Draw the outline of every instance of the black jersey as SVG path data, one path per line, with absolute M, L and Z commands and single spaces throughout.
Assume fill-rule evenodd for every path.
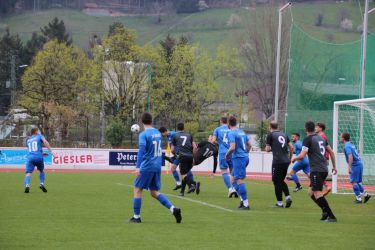
M 306 137 L 303 141 L 303 145 L 302 150 L 307 152 L 311 169 L 311 172 L 328 172 L 328 163 L 325 156 L 327 145 L 328 147 L 327 141 L 323 139 L 323 138 L 316 134 L 314 134 Z
M 203 141 L 198 144 L 198 150 L 195 152 L 194 157 L 194 165 L 198 165 L 204 161 L 205 160 L 212 156 L 217 158 L 218 154 L 218 147 L 214 144 L 207 141 Z
M 183 132 L 178 132 L 173 136 L 172 143 L 173 147 L 174 145 L 174 154 L 178 155 L 191 156 L 192 158 L 193 154 L 193 138 L 189 133 Z
M 278 164 L 289 163 L 290 161 L 289 156 L 288 145 L 290 141 L 287 135 L 282 132 L 278 131 L 273 131 L 267 135 L 266 142 L 267 146 L 270 146 L 273 154 L 273 164 Z

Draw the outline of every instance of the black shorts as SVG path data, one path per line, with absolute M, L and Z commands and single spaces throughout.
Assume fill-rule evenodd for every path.
M 311 172 L 310 175 L 310 186 L 313 192 L 314 191 L 323 191 L 323 188 L 324 182 L 326 179 L 328 175 L 328 172 Z
M 181 155 L 180 155 L 178 159 L 179 159 L 180 165 L 179 163 L 180 173 L 181 175 L 185 175 L 192 169 L 193 165 L 193 156 Z
M 288 169 L 290 163 L 273 163 L 272 166 L 272 181 L 275 182 L 283 182 L 286 177 Z

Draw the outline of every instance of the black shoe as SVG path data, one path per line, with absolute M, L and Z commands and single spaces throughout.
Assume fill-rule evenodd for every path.
M 250 206 L 244 206 L 237 208 L 240 210 L 245 210 L 243 211 L 250 210 Z
M 30 189 L 30 187 L 26 187 L 24 193 L 29 193 Z
M 337 222 L 337 219 L 335 217 L 331 218 L 333 217 L 329 217 L 324 221 L 327 222 Z
M 368 195 L 364 197 L 364 203 L 367 203 L 368 201 L 371 197 L 372 196 L 368 194 Z
M 184 193 L 179 193 L 178 196 L 183 197 L 184 197 Z
M 43 186 L 45 185 L 40 185 L 40 189 L 45 193 L 47 192 L 47 189 Z
M 325 211 L 324 213 L 323 211 L 322 216 L 320 220 L 320 221 L 324 221 L 327 220 L 328 216 L 328 215 Z
M 362 200 L 357 200 L 357 199 L 352 203 L 357 204 L 362 204 Z
M 299 192 L 297 191 L 302 190 L 302 186 L 296 186 L 294 190 L 292 191 L 295 192 Z
M 238 198 L 238 195 L 236 191 L 235 190 L 234 188 L 233 191 L 232 189 L 229 193 L 228 191 L 228 198 L 232 198 L 234 196 L 236 198 Z
M 128 222 L 131 223 L 141 223 L 141 218 L 136 218 L 132 217 L 131 220 L 130 218 Z
M 176 220 L 176 223 L 181 223 L 182 219 L 181 213 L 181 209 L 177 208 L 174 208 L 173 210 L 173 214 Z
M 292 199 L 287 199 L 286 202 L 285 208 L 289 208 L 290 207 L 292 203 Z
M 200 191 L 200 182 L 197 182 L 196 187 L 196 194 L 199 195 Z
M 190 187 L 189 188 L 187 192 L 188 194 L 191 193 L 195 192 L 196 190 L 196 189 L 195 185 L 193 185 Z
M 284 208 L 284 206 L 282 205 L 275 204 L 275 205 L 271 207 L 273 208 Z
M 182 185 L 176 185 L 174 189 L 172 190 L 175 191 L 179 189 L 181 189 Z
M 244 208 L 243 201 L 241 201 L 239 207 L 238 205 L 238 209 L 241 209 L 243 206 Z

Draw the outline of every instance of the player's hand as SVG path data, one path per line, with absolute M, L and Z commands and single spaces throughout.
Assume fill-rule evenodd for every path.
M 296 160 L 296 158 L 292 158 L 291 162 L 294 163 Z
M 42 156 L 43 155 L 44 156 L 48 156 L 49 154 L 47 152 L 43 152 Z
M 348 173 L 351 174 L 352 174 L 352 168 L 350 166 L 348 169 Z
M 54 157 L 58 157 L 58 156 L 55 152 L 51 152 L 52 156 Z
M 332 174 L 335 175 L 337 174 L 337 172 L 336 168 L 333 168 L 332 170 Z
M 140 169 L 138 168 L 137 167 L 135 171 L 136 177 L 139 177 L 140 175 Z

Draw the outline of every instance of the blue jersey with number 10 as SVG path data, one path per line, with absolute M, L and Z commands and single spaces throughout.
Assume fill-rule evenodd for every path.
M 229 147 L 228 133 L 230 132 L 228 125 L 223 125 L 219 127 L 218 127 L 214 130 L 213 134 L 216 138 L 217 141 L 219 145 L 219 154 L 224 154 L 228 151 Z
M 232 158 L 237 158 L 248 157 L 247 145 L 249 140 L 247 134 L 246 136 L 245 132 L 238 128 L 235 129 L 230 131 L 228 134 L 229 143 L 235 143 L 235 149 L 233 153 L 232 154 Z
M 44 137 L 41 135 L 35 135 L 33 136 L 27 140 L 28 155 L 26 156 L 30 159 L 31 158 L 43 158 L 43 141 Z
M 139 135 L 139 148 L 141 152 L 141 159 L 137 159 L 137 161 L 140 161 L 140 171 L 145 171 L 156 172 L 161 171 L 162 160 L 161 135 L 157 129 L 153 128 L 148 128 Z

